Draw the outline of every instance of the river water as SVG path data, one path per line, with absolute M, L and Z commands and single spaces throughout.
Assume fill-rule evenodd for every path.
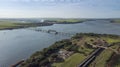
M 44 32 L 38 32 L 33 30 L 27 29 L 17 29 L 13 30 L 1 30 L 0 33 L 0 67 L 8 67 L 12 64 L 15 64 L 16 62 L 22 60 L 20 59 L 25 59 L 27 58 L 33 53 L 39 50 L 43 50 L 42 49 L 51 45 L 56 41 L 58 41 L 62 39 L 70 38 L 70 36 L 60 35 L 49 34 Z M 98 21 L 87 21 L 83 23 L 73 24 L 55 24 L 51 26 L 38 27 L 36 28 L 41 28 L 45 30 L 50 30 L 48 29 L 59 31 L 57 32 L 73 33 L 81 33 L 79 32 L 86 33 L 98 33 L 113 34 L 120 35 L 120 24 L 115 23 L 111 23 L 108 21 L 100 20 L 96 20 Z

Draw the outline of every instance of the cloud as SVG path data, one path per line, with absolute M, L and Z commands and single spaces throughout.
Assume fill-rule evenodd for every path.
M 119 9 L 120 5 L 120 0 L 119 1 L 117 0 L 103 0 L 105 1 L 101 0 L 0 0 L 0 11 L 1 11 L 0 15 L 3 16 L 8 17 L 6 16 L 11 17 L 11 16 L 14 17 L 30 17 L 34 16 L 39 17 L 48 17 L 52 16 L 57 17 L 120 17 L 120 7 Z

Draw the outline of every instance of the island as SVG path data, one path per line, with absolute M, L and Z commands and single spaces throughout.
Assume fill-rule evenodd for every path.
M 60 41 L 55 42 L 55 43 L 47 48 L 42 49 L 44 50 L 37 51 L 33 54 L 30 57 L 20 64 L 20 67 L 78 67 L 84 63 L 87 64 L 88 67 L 94 67 L 92 66 L 99 67 L 119 67 L 120 65 L 120 37 L 119 35 L 103 34 L 87 33 L 77 33 L 77 34 L 69 39 L 65 39 Z M 87 58 L 91 57 L 90 58 L 90 59 Z M 88 59 L 87 61 L 85 60 Z

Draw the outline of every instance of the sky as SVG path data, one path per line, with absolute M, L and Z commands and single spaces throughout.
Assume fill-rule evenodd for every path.
M 120 18 L 120 0 L 0 0 L 0 18 Z

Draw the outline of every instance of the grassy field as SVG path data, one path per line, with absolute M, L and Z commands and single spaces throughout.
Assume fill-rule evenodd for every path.
M 108 61 L 113 53 L 113 51 L 112 51 L 108 49 L 109 50 L 104 50 L 95 60 L 90 66 L 91 67 L 95 66 L 100 67 L 106 67 L 107 59 Z M 113 39 L 115 38 L 104 37 L 100 37 L 105 40 L 110 44 L 118 42 L 120 42 L 120 38 L 116 39 L 118 38 Z M 116 49 L 120 46 L 116 45 L 111 46 L 112 48 Z M 115 67 L 119 67 L 120 63 L 119 61 L 118 64 L 119 62 L 118 66 Z
M 76 53 L 71 56 L 69 58 L 66 59 L 65 60 L 64 62 L 61 62 L 61 63 L 55 63 L 53 64 L 54 67 L 75 67 L 79 64 L 92 52 L 94 49 L 87 48 L 84 44 L 85 44 L 86 40 L 88 42 L 90 39 L 94 39 L 92 37 L 83 37 L 82 39 L 78 40 L 77 39 L 73 39 L 73 41 L 72 41 L 73 43 L 78 45 L 81 47 L 79 48 L 80 53 Z M 82 47 L 82 48 L 81 48 Z
M 120 19 L 117 19 L 113 21 L 116 23 L 120 23 Z
M 85 56 L 84 55 L 79 53 L 76 53 L 74 54 L 65 60 L 65 62 L 59 63 L 54 63 L 53 66 L 58 67 L 75 67 L 87 57 Z
M 116 22 L 120 23 L 120 20 L 116 20 Z
M 0 30 L 7 29 L 14 29 L 22 27 L 24 28 L 25 27 L 40 26 L 38 24 L 32 23 L 22 23 L 18 21 L 4 20 L 0 20 Z M 75 23 L 78 22 L 76 23 L 81 22 L 84 20 L 74 19 L 52 19 L 54 20 L 51 19 L 47 21 L 54 21 L 56 23 Z
M 90 44 L 92 44 L 91 40 L 90 42 L 91 39 L 96 40 L 96 37 L 91 37 L 85 36 L 85 37 L 79 40 L 74 40 L 73 42 L 82 47 L 84 48 L 82 50 L 80 47 L 79 51 L 84 52 L 86 55 L 85 57 L 85 55 L 80 53 L 77 53 L 73 55 L 67 59 L 66 58 L 65 62 L 59 63 L 54 63 L 54 66 L 57 67 L 76 67 L 76 65 L 77 65 L 86 58 L 87 54 L 88 56 L 89 54 L 89 53 L 93 51 L 93 49 L 89 49 L 87 48 L 83 45 L 81 44 L 84 44 L 86 42 Z M 93 67 L 94 63 L 96 65 L 94 66 L 101 67 L 105 67 L 106 63 L 106 61 L 110 58 L 113 53 L 113 51 L 109 50 L 104 50 L 96 59 L 92 64 L 90 67 Z M 120 42 L 120 38 L 114 38 L 106 37 L 102 37 L 100 38 L 106 41 L 110 44 L 118 42 Z M 118 47 L 118 45 L 114 45 L 113 47 L 112 45 L 112 48 L 117 49 Z
M 58 63 L 54 63 L 53 66 L 56 67 L 75 67 L 83 61 L 93 50 L 94 49 L 83 48 L 85 49 L 80 50 L 82 49 L 78 50 L 85 53 L 75 53 L 64 61 L 65 62 Z
M 110 58 L 113 53 L 113 51 L 112 51 L 108 49 L 109 50 L 105 50 L 94 60 L 96 61 L 93 61 L 89 67 L 91 67 L 95 66 L 96 67 L 96 66 L 99 67 L 106 67 L 107 62 Z M 118 47 L 118 45 L 114 45 L 113 47 L 112 45 L 112 48 L 117 49 Z M 120 63 L 119 61 L 118 63 Z
M 50 19 L 46 21 L 48 21 L 58 23 L 79 23 L 84 21 L 86 20 L 80 19 Z
M 95 60 L 91 63 L 89 67 L 106 67 L 106 66 L 108 62 L 109 59 L 111 62 L 111 56 L 113 55 L 113 51 L 117 52 L 116 53 L 116 54 L 119 52 L 114 51 L 117 50 L 118 48 L 120 46 L 112 43 L 120 42 L 120 36 L 114 35 L 102 34 L 86 33 L 79 33 L 81 34 L 77 34 L 74 36 L 69 40 L 61 41 L 54 44 L 57 44 L 52 46 L 54 46 L 53 49 L 56 46 L 61 45 L 65 47 L 59 48 L 59 49 L 57 52 L 54 53 L 58 55 L 57 57 L 59 57 L 59 56 L 58 52 L 59 50 L 60 52 L 60 49 L 63 49 L 67 50 L 68 49 L 65 49 L 69 47 L 70 46 L 71 48 L 70 44 L 74 46 L 71 47 L 75 46 L 79 48 L 74 48 L 78 50 L 74 50 L 74 53 L 66 58 L 67 59 L 62 58 L 65 60 L 60 62 L 56 61 L 52 62 L 48 60 L 46 61 L 49 61 L 51 64 L 51 66 L 56 67 L 75 67 L 81 63 L 83 60 L 84 62 L 85 57 L 86 59 L 88 55 L 89 56 L 92 51 L 95 50 L 95 47 L 91 47 L 96 44 L 94 43 L 101 41 L 101 40 L 104 41 L 104 40 L 108 42 L 110 44 L 112 44 L 108 47 L 112 48 L 112 49 L 106 49 L 102 52 L 101 53 L 101 54 L 97 56 Z M 28 61 L 24 64 L 22 65 L 29 65 L 33 62 L 31 62 L 31 58 L 28 63 Z M 116 66 L 117 67 L 119 67 L 120 63 L 119 60 Z M 102 43 L 98 43 L 104 47 L 105 43 L 102 45 Z M 48 57 L 50 56 L 46 57 L 47 59 L 51 57 Z M 33 63 L 35 66 L 37 63 Z M 42 62 L 40 62 L 38 61 L 38 63 L 38 64 Z M 72 50 L 68 50 L 69 52 L 70 51 Z M 114 49 L 115 50 L 111 50 L 113 49 Z M 36 59 L 37 62 L 37 60 L 39 59 Z M 44 62 L 47 63 L 49 62 Z M 69 46 L 67 46 L 68 44 Z M 44 54 L 43 52 L 42 54 Z M 42 59 L 41 61 L 43 61 Z M 41 52 L 40 53 L 41 55 Z
M 109 50 L 104 50 L 95 60 L 90 66 L 91 67 L 95 66 L 100 67 L 106 67 L 105 64 L 106 66 L 106 62 L 109 58 L 109 56 L 110 58 L 113 52 Z
M 18 26 L 15 22 L 9 21 L 0 21 L 0 29 L 11 28 Z
M 118 42 L 120 42 L 120 38 L 111 38 L 107 37 L 109 38 L 103 37 L 101 38 L 105 40 L 110 44 Z
M 63 20 L 55 20 L 58 22 L 72 22 L 70 23 L 79 22 L 83 20 L 75 19 L 65 19 Z
M 53 24 L 43 23 L 22 23 L 18 21 L 14 21 L 4 20 L 0 20 L 0 30 L 3 30 L 8 29 L 8 30 L 13 29 L 24 28 L 31 27 L 42 26 L 46 26 L 51 25 Z
M 96 65 L 94 66 L 101 67 L 106 67 L 107 59 L 108 61 L 113 53 L 113 51 L 109 50 L 104 50 L 96 59 L 93 63 L 93 65 L 89 66 L 92 67 L 93 67 L 94 64 Z M 107 37 L 109 38 L 103 37 L 101 38 L 105 40 L 110 44 L 118 42 L 120 42 L 120 38 L 116 39 L 118 38 L 111 38 Z M 112 48 L 116 49 L 120 46 L 117 45 L 113 45 Z M 117 63 L 119 64 L 115 67 L 120 67 L 120 62 Z

